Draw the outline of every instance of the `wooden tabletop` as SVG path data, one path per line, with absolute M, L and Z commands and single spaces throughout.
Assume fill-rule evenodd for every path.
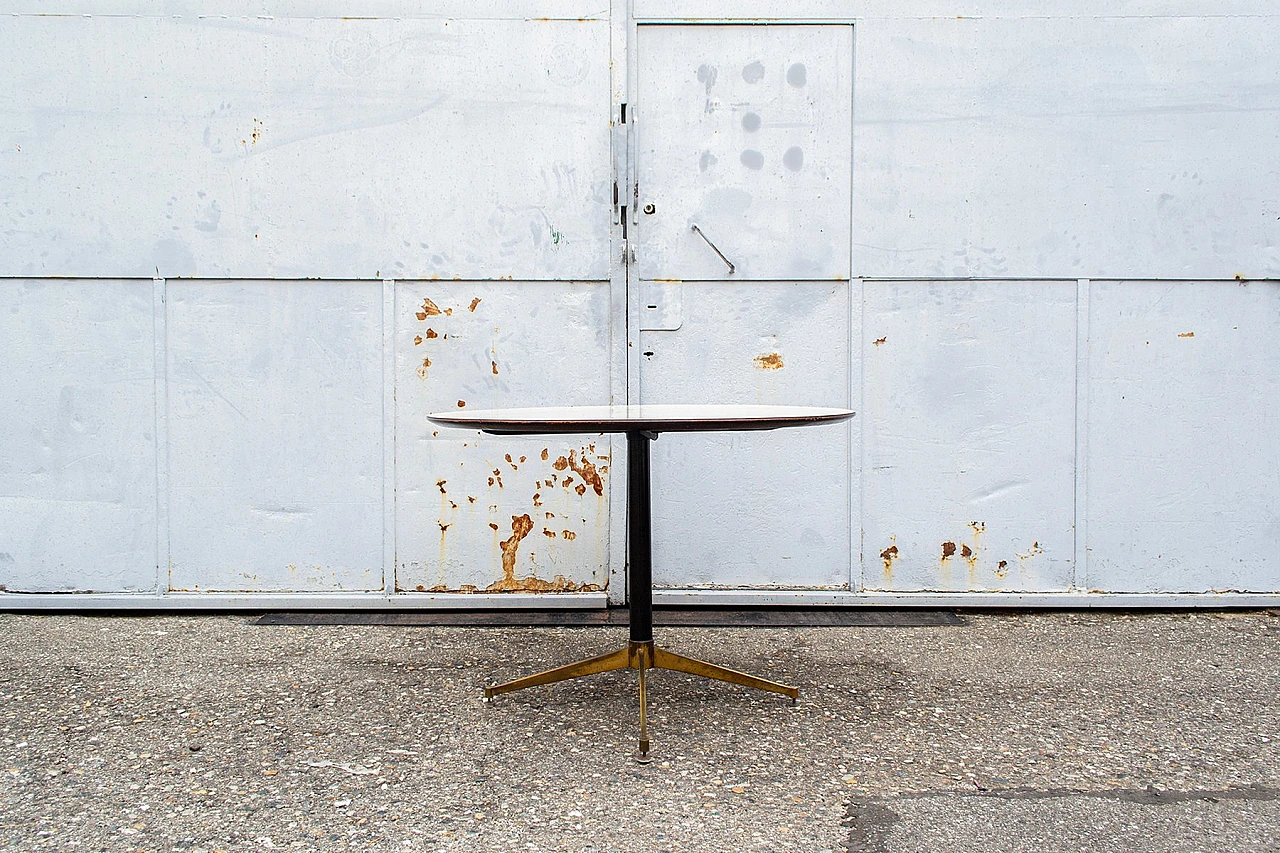
M 774 405 L 653 405 L 543 407 L 448 411 L 428 414 L 428 419 L 436 424 L 477 429 L 490 433 L 525 434 L 603 433 L 641 431 L 649 432 L 761 430 L 839 422 L 853 417 L 855 413 L 849 409 Z

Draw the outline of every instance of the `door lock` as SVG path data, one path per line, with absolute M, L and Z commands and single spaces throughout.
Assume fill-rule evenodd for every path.
M 651 215 L 655 213 L 656 209 L 655 205 L 653 203 L 649 203 L 644 206 L 643 211 L 646 215 Z

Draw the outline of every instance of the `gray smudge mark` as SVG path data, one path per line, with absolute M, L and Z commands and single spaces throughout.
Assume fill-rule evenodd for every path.
M 794 63 L 788 69 L 786 76 L 788 83 L 795 87 L 801 87 L 806 84 L 807 76 L 806 66 L 802 63 Z
M 705 89 L 709 93 L 715 82 L 717 75 L 717 68 L 710 66 L 704 64 L 699 67 L 697 71 L 697 80 L 704 85 Z
M 764 157 L 761 152 L 749 149 L 742 152 L 740 158 L 743 165 L 752 170 L 760 170 L 764 164 Z
M 753 112 L 747 112 L 742 119 L 742 127 L 748 132 L 755 132 L 761 127 L 761 119 L 759 115 Z
M 699 170 L 705 172 L 709 168 L 717 163 L 718 161 L 716 157 L 708 151 L 704 151 L 699 159 Z
M 216 201 L 212 201 L 205 210 L 202 218 L 197 220 L 194 224 L 195 229 L 207 232 L 213 232 L 217 230 L 218 224 L 221 214 L 220 209 Z
M 799 171 L 803 166 L 803 149 L 794 146 L 787 149 L 783 156 L 783 162 L 786 167 L 792 171 Z
M 754 84 L 763 78 L 765 74 L 765 67 L 760 61 L 756 61 L 744 67 L 742 74 L 744 80 L 748 83 Z

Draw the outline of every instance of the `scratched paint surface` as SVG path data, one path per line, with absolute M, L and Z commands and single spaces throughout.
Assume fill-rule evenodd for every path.
M 372 282 L 168 282 L 170 587 L 177 590 L 364 590 L 382 587 L 382 499 L 381 284 Z
M 611 191 L 607 21 L 545 21 L 360 19 L 217 17 L 213 10 L 188 6 L 184 16 L 0 16 L 0 76 L 7 81 L 0 109 L 0 274 L 265 278 L 504 277 L 607 279 Z
M 1185 591 L 1273 589 L 1280 585 L 1280 377 L 1280 283 L 1234 282 L 1095 282 L 1091 291 L 1090 416 L 1087 468 L 1088 589 Z
M 864 284 L 863 503 L 863 586 L 871 590 L 1064 590 L 1070 587 L 1074 560 L 1075 282 L 868 282 Z
M 155 589 L 156 551 L 154 368 L 151 282 L 10 280 L 0 283 L 0 336 L 5 356 L 0 378 L 0 585 L 11 591 L 126 591 Z
M 850 425 L 760 433 L 664 435 L 653 446 L 654 581 L 669 587 L 712 586 L 810 588 L 848 588 L 851 570 L 849 476 Z M 678 332 L 655 331 L 642 334 L 641 402 L 845 405 L 850 389 L 849 284 L 842 282 L 760 282 L 734 283 L 686 282 L 669 286 L 681 290 L 682 325 Z
M 608 582 L 609 485 L 614 475 L 609 436 L 512 437 L 434 426 L 425 419 L 430 411 L 522 405 L 584 405 L 608 403 L 609 289 L 604 283 L 452 282 L 398 283 L 395 296 L 396 398 L 396 588 L 403 591 L 562 592 L 605 588 Z

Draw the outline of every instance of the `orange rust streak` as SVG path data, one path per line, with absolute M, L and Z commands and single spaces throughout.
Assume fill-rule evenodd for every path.
M 775 352 L 758 356 L 753 360 L 757 368 L 771 370 L 776 370 L 784 368 L 784 364 L 780 354 Z
M 422 335 L 417 335 L 414 339 L 415 346 L 420 345 L 423 341 Z
M 947 542 L 942 543 L 942 559 L 946 559 L 954 555 L 957 549 L 954 542 L 947 541 Z
M 491 369 L 493 375 L 499 375 L 498 366 L 496 365 L 496 361 L 491 361 Z
M 582 480 L 592 488 L 598 496 L 603 496 L 603 484 L 595 466 L 590 460 L 586 458 L 585 451 L 579 463 L 576 458 L 576 452 L 571 450 L 568 459 L 568 463 L 572 470 L 580 476 Z M 582 489 L 578 493 L 583 494 L 586 489 Z
M 549 452 L 547 448 L 544 448 L 541 452 L 541 458 L 543 461 L 547 461 L 549 457 Z
M 542 532 L 546 536 L 550 538 L 556 538 L 557 535 L 555 531 L 544 528 Z
M 553 468 L 558 471 L 565 471 L 569 466 L 569 461 L 563 456 L 559 456 L 553 464 Z
M 473 313 L 482 300 L 479 298 L 473 298 L 469 306 L 469 311 Z
M 432 328 L 428 328 L 425 333 L 425 339 L 434 339 L 438 337 L 438 335 Z
M 576 533 L 570 530 L 563 530 L 562 533 L 563 538 L 570 541 L 576 539 Z
M 876 346 L 880 346 L 885 344 L 887 340 L 887 337 L 880 337 L 882 338 L 875 339 L 872 343 Z

